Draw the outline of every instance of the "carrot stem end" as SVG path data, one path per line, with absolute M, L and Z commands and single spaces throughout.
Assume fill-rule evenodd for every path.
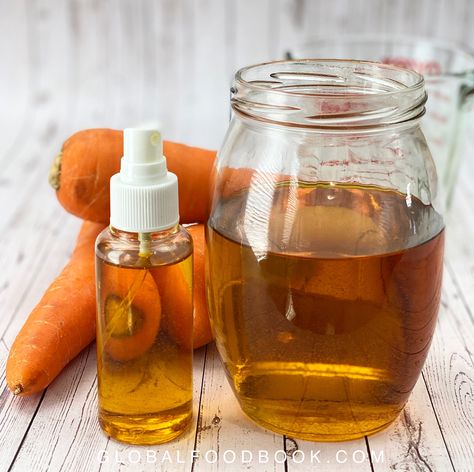
M 52 188 L 57 191 L 60 187 L 60 183 L 61 167 L 62 152 L 60 152 L 54 159 L 53 161 L 49 172 L 48 181 Z

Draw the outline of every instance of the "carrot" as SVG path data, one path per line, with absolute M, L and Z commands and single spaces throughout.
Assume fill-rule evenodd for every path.
M 212 341 L 213 337 L 211 330 L 206 298 L 204 265 L 205 261 L 205 245 L 204 224 L 187 227 L 193 239 L 194 250 L 193 257 L 193 277 L 194 281 L 193 294 L 193 306 L 190 295 L 186 296 L 186 292 L 191 290 L 183 272 L 179 266 L 168 266 L 155 273 L 154 277 L 161 296 L 163 315 L 163 329 L 180 345 L 188 348 L 192 346 L 196 349 Z M 189 313 L 193 313 L 193 326 L 189 321 Z
M 109 183 L 111 176 L 120 171 L 120 160 L 123 153 L 123 132 L 119 130 L 105 129 L 87 129 L 72 135 L 63 145 L 61 153 L 54 160 L 50 173 L 50 183 L 56 191 L 58 200 L 67 211 L 81 218 L 106 224 L 109 222 Z M 217 195 L 221 198 L 226 198 L 254 184 L 257 189 L 261 182 L 276 183 L 289 178 L 285 175 L 248 168 L 236 168 L 221 166 L 215 175 L 213 168 L 217 152 L 164 141 L 164 153 L 167 159 L 168 169 L 178 176 L 180 198 L 179 207 L 181 223 L 206 223 L 210 214 L 210 204 L 214 191 L 214 180 Z
M 178 345 L 187 349 L 193 348 L 193 296 L 190 285 L 186 279 L 186 275 L 179 264 L 162 267 L 153 273 L 154 279 L 158 288 L 161 297 L 163 317 L 162 324 L 163 329 Z
M 94 244 L 97 236 L 105 226 L 97 223 L 84 222 L 79 235 L 76 247 L 69 262 L 58 277 L 50 286 L 30 315 L 16 338 L 9 355 L 6 372 L 8 386 L 15 395 L 25 396 L 38 392 L 47 387 L 68 363 L 96 337 L 95 263 Z M 130 334 L 121 332 L 122 326 L 114 317 L 121 300 L 127 299 L 127 289 L 133 285 L 133 280 L 125 280 L 123 270 L 119 278 L 109 274 L 104 278 L 110 281 L 110 289 L 103 288 L 104 298 L 101 305 L 109 307 L 103 317 L 110 327 L 103 331 L 109 334 L 104 346 L 109 355 L 119 361 L 130 360 L 144 353 L 154 341 L 160 326 L 161 313 L 170 313 L 167 330 L 177 341 L 189 346 L 191 335 L 185 318 L 192 308 L 186 305 L 191 298 L 181 295 L 190 288 L 185 280 L 170 274 L 168 280 L 173 286 L 173 290 L 163 290 L 170 295 L 161 299 L 152 279 L 144 280 L 142 286 L 136 294 L 130 309 L 140 313 L 140 320 Z M 196 225 L 189 228 L 194 240 L 194 323 L 193 336 L 195 349 L 212 341 L 204 283 L 204 225 Z M 150 313 L 150 306 L 157 307 L 154 312 Z
M 100 344 L 111 357 L 119 361 L 127 361 L 140 356 L 146 352 L 154 342 L 160 326 L 161 312 L 161 302 L 157 287 L 150 273 L 146 270 L 128 270 L 115 266 L 103 264 L 101 270 L 100 322 L 105 326 L 99 332 L 104 333 L 104 340 L 100 340 Z
M 9 354 L 6 369 L 6 378 L 9 389 L 16 395 L 29 395 L 40 391 L 47 387 L 66 365 L 86 346 L 95 339 L 95 265 L 94 246 L 96 237 L 104 227 L 102 224 L 84 222 L 78 237 L 76 246 L 70 260 L 61 273 L 50 286 L 38 304 L 33 310 L 15 340 Z
M 194 266 L 193 270 L 194 280 L 194 321 L 193 338 L 194 348 L 200 347 L 210 342 L 213 338 L 210 323 L 206 296 L 205 275 L 205 249 L 206 247 L 204 225 L 200 224 L 191 226 L 187 228 L 193 238 L 194 250 Z
M 212 187 L 212 171 L 216 155 L 216 151 L 207 150 L 200 148 L 192 147 L 177 143 L 164 141 L 163 146 L 164 154 L 167 160 L 167 164 L 168 170 L 176 175 L 178 179 L 179 193 L 179 202 L 180 224 L 195 223 L 205 223 L 209 219 L 211 202 L 210 195 L 210 191 Z
M 67 211 L 81 218 L 105 224 L 109 223 L 109 183 L 111 176 L 120 171 L 120 159 L 123 154 L 123 131 L 107 129 L 90 129 L 78 132 L 65 141 L 60 154 L 55 158 L 50 173 L 50 183 L 56 191 L 58 200 Z M 181 223 L 206 222 L 209 216 L 210 208 L 209 190 L 211 186 L 211 173 L 215 158 L 215 151 L 206 150 L 172 142 L 164 141 L 164 150 L 169 170 L 178 176 L 180 199 L 179 207 Z

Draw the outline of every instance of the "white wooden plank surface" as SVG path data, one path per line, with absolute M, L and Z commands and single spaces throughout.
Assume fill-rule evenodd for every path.
M 177 441 L 164 446 L 145 447 L 129 446 L 108 439 L 101 431 L 97 420 L 96 371 L 95 345 L 88 350 L 71 364 L 60 378 L 48 389 L 36 414 L 12 470 L 22 471 L 31 467 L 35 470 L 91 471 L 100 469 L 104 471 L 116 470 L 122 465 L 128 470 L 156 470 L 177 472 L 190 470 L 195 439 L 197 417 L 197 403 L 195 402 L 193 426 Z M 195 354 L 194 397 L 199 398 L 204 357 L 204 349 Z M 171 464 L 165 455 L 166 450 L 170 457 Z
M 406 407 L 393 425 L 386 432 L 368 438 L 373 460 L 372 461 L 374 471 L 412 470 L 427 471 L 438 470 L 447 472 L 453 470 L 448 451 L 437 420 L 423 377 L 421 377 L 415 387 Z
M 16 398 L 11 395 L 7 388 L 4 375 L 2 375 L 0 382 L 0 452 L 0 470 L 7 470 L 14 460 L 18 450 L 21 446 L 24 435 L 28 428 L 32 417 L 35 413 L 42 397 L 41 393 L 27 399 L 23 398 Z M 1 372 L 4 372 L 8 351 L 7 347 L 2 341 L 0 344 L 0 364 Z
M 215 347 L 211 345 L 208 349 L 200 409 L 200 417 L 197 430 L 196 450 L 203 452 L 195 464 L 194 471 L 212 472 L 222 470 L 224 465 L 226 470 L 234 472 L 242 470 L 256 471 L 265 470 L 278 472 L 284 470 L 284 454 L 275 454 L 278 450 L 283 452 L 284 448 L 283 437 L 258 427 L 245 417 L 241 411 L 228 383 Z M 248 454 L 241 455 L 243 451 L 251 451 L 253 459 L 250 463 L 246 463 Z M 259 458 L 260 451 L 268 451 L 268 463 L 265 453 Z M 237 453 L 236 459 L 232 454 L 232 450 Z M 216 455 L 218 460 L 213 462 Z
M 288 455 L 287 470 L 293 472 L 310 472 L 320 467 L 324 467 L 331 471 L 340 472 L 368 472 L 372 471 L 369 455 L 368 445 L 366 439 L 362 439 L 340 443 L 318 443 L 294 439 L 287 437 L 285 440 L 285 449 Z
M 45 179 L 49 164 L 64 138 L 74 130 L 94 126 L 123 127 L 146 121 L 161 121 L 167 138 L 214 148 L 221 142 L 228 120 L 228 91 L 233 70 L 248 63 L 278 57 L 286 48 L 316 35 L 336 36 L 341 33 L 380 31 L 433 36 L 453 40 L 474 48 L 474 4 L 469 0 L 368 0 L 327 2 L 303 0 L 159 0 L 152 2 L 145 0 L 37 0 L 0 1 L 0 217 L 0 372 L 4 371 L 7 350 L 28 313 L 66 261 L 80 223 L 59 209 Z M 349 443 L 331 444 L 296 441 L 260 429 L 243 416 L 227 382 L 213 346 L 197 354 L 195 365 L 195 426 L 181 440 L 156 448 L 131 448 L 105 438 L 96 420 L 95 360 L 93 347 L 78 357 L 45 393 L 26 399 L 13 398 L 7 391 L 3 374 L 0 380 L 0 470 L 134 470 L 305 471 L 309 470 L 374 471 L 397 470 L 474 471 L 474 361 L 471 347 L 474 339 L 474 217 L 473 200 L 474 161 L 466 160 L 449 220 L 443 306 L 427 364 L 404 413 L 391 427 L 375 436 Z M 223 454 L 229 449 L 254 451 L 253 462 L 225 464 Z M 296 463 L 303 452 L 308 457 L 316 449 L 324 464 Z M 178 464 L 176 454 L 194 449 L 201 451 L 200 459 L 185 458 L 184 464 Z M 218 449 L 221 461 L 210 465 L 202 455 Z M 269 452 L 270 462 L 260 465 L 254 453 L 260 449 Z M 280 465 L 273 454 L 285 449 L 286 461 Z M 172 461 L 161 462 L 168 450 Z
M 64 459 L 76 437 L 88 433 L 88 423 L 94 424 L 96 434 L 90 435 L 89 448 L 98 442 L 106 443 L 107 439 L 99 433 L 97 422 L 93 420 L 97 410 L 90 408 L 90 401 L 86 400 L 95 398 L 94 368 L 95 358 L 90 354 L 94 351 L 90 348 L 69 365 L 65 371 L 45 393 L 38 411 L 34 417 L 14 464 L 13 470 L 25 470 L 30 467 L 34 470 L 61 470 Z M 72 416 L 67 414 L 72 411 Z
M 474 410 L 473 405 L 474 383 L 474 357 L 471 350 L 474 337 L 474 323 L 460 298 L 460 294 L 454 285 L 452 278 L 448 272 L 444 276 L 443 295 L 443 309 L 438 319 L 437 334 L 434 338 L 427 362 L 424 369 L 424 376 L 437 417 L 453 463 L 456 470 L 468 471 L 473 469 L 474 461 Z

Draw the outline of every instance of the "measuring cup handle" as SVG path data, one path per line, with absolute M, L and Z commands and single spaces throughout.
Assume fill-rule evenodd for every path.
M 445 170 L 443 179 L 446 195 L 447 208 L 450 206 L 455 188 L 455 184 L 464 148 L 468 134 L 468 128 L 472 126 L 473 122 L 472 106 L 474 102 L 474 71 L 465 77 L 459 91 L 459 103 L 458 112 L 456 115 L 456 125 L 454 128 L 454 134 L 452 144 L 449 153 L 448 164 Z
M 460 106 L 463 110 L 467 107 L 471 106 L 474 100 L 474 71 L 469 74 L 466 81 L 462 85 L 460 91 Z

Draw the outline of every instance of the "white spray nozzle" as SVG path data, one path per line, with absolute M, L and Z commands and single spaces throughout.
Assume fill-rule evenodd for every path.
M 120 173 L 113 176 L 110 183 L 111 197 L 111 224 L 118 229 L 126 231 L 141 233 L 158 231 L 172 227 L 177 224 L 179 219 L 178 202 L 178 188 L 177 179 L 174 174 L 167 171 L 166 160 L 162 151 L 162 141 L 160 132 L 155 130 L 131 129 L 124 129 L 124 154 L 121 160 L 121 168 Z
M 124 130 L 124 154 L 121 161 L 121 174 L 123 182 L 139 185 L 148 185 L 155 182 L 159 179 L 165 177 L 167 172 L 166 163 L 162 149 L 162 140 L 160 132 L 153 130 L 143 130 L 130 128 Z

